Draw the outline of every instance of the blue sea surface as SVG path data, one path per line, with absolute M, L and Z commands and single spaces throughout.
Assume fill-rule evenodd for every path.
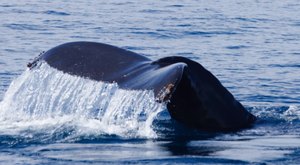
M 300 2 L 296 0 L 272 0 L 240 1 L 236 0 L 218 1 L 191 0 L 157 1 L 113 0 L 109 1 L 83 0 L 64 1 L 34 0 L 19 1 L 15 0 L 1 0 L 0 7 L 0 157 L 0 164 L 175 164 L 299 164 L 300 158 Z M 259 118 L 252 128 L 233 132 L 207 132 L 188 128 L 171 119 L 164 105 L 153 101 L 153 93 L 149 91 L 127 91 L 118 88 L 117 84 L 108 84 L 68 75 L 42 64 L 34 71 L 28 70 L 25 66 L 42 52 L 60 44 L 74 41 L 91 41 L 111 44 L 146 56 L 154 60 L 169 56 L 182 56 L 197 61 L 214 74 L 231 93 L 252 113 Z

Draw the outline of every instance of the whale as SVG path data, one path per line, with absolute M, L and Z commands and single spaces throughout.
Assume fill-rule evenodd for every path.
M 248 111 L 245 108 L 221 83 L 212 73 L 203 67 L 200 63 L 184 57 L 178 56 L 165 57 L 157 60 L 152 60 L 144 56 L 131 51 L 107 44 L 92 42 L 81 41 L 61 44 L 44 52 L 32 62 L 27 65 L 31 69 L 35 68 L 40 61 L 45 62 L 53 68 L 68 74 L 103 82 L 112 83 L 116 83 L 121 89 L 136 90 L 153 90 L 156 102 L 164 103 L 172 119 L 189 127 L 203 130 L 216 131 L 232 131 L 251 127 L 256 120 L 256 117 Z

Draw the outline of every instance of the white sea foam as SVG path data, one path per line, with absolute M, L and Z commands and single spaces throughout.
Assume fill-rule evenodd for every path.
M 72 126 L 79 135 L 92 134 L 109 134 L 127 137 L 142 137 L 151 138 L 156 136 L 152 127 L 152 123 L 157 114 L 164 109 L 164 105 L 156 102 L 152 91 L 137 91 L 120 89 L 117 84 L 100 82 L 95 81 L 72 75 L 66 74 L 51 67 L 47 63 L 43 63 L 31 70 L 27 70 L 19 77 L 12 82 L 4 97 L 3 101 L 0 104 L 0 128 L 1 134 L 19 134 L 24 130 L 56 132 L 61 126 L 66 125 Z
M 290 121 L 297 120 L 299 120 L 300 118 L 300 108 L 298 106 L 292 105 L 290 106 L 289 107 L 283 114 L 285 116 L 283 117 Z

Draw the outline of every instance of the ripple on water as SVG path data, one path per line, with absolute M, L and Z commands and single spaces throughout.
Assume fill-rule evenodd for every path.
M 20 121 L 5 120 L 1 115 L 0 126 L 0 159 L 2 164 L 25 164 L 112 163 L 161 164 L 165 163 L 240 164 L 254 163 L 286 164 L 296 164 L 300 162 L 299 137 L 300 128 L 299 124 L 300 88 L 299 69 L 300 53 L 299 30 L 300 4 L 297 0 L 283 1 L 244 1 L 232 0 L 228 2 L 204 1 L 157 1 L 153 3 L 146 1 L 109 1 L 105 2 L 77 0 L 69 1 L 33 1 L 1 0 L 0 9 L 0 44 L 0 101 L 11 82 L 26 69 L 26 64 L 40 52 L 66 42 L 84 40 L 107 43 L 128 49 L 155 59 L 173 55 L 183 56 L 196 60 L 217 76 L 224 85 L 253 113 L 260 118 L 252 128 L 232 133 L 220 133 L 212 134 L 191 130 L 171 120 L 166 110 L 157 115 L 151 128 L 160 137 L 156 139 L 126 138 L 112 133 L 107 134 L 98 129 L 101 125 L 97 119 L 83 120 L 68 118 L 59 117 L 52 120 L 29 120 L 25 122 L 20 115 Z M 7 110 L 14 117 L 19 115 L 13 109 L 20 106 L 28 96 L 15 95 L 21 101 L 10 106 Z M 129 130 L 135 126 L 134 120 L 129 120 L 119 125 L 129 127 L 119 131 Z M 51 92 L 43 92 L 52 96 L 52 102 L 65 98 L 68 94 L 55 98 Z M 34 86 L 27 86 L 27 90 L 35 97 Z M 55 116 L 50 110 L 45 115 Z M 100 112 L 96 110 L 86 115 Z M 36 105 L 33 98 L 31 105 Z M 128 133 L 134 134 L 134 130 Z

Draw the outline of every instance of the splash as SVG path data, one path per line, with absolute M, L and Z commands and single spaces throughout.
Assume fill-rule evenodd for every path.
M 23 132 L 46 132 L 53 134 L 62 128 L 65 128 L 66 125 L 74 131 L 73 136 L 88 135 L 103 135 L 101 134 L 115 135 L 123 137 L 138 137 L 155 138 L 156 134 L 153 129 L 152 123 L 158 113 L 165 109 L 164 105 L 156 102 L 152 91 L 137 91 L 120 89 L 116 83 L 105 83 L 66 74 L 51 67 L 45 63 L 40 63 L 37 67 L 31 70 L 26 70 L 22 75 L 12 82 L 3 100 L 0 104 L 0 134 L 19 134 Z
M 300 119 L 300 109 L 299 107 L 295 105 L 290 105 L 292 106 L 288 106 L 290 107 L 283 113 L 284 117 L 285 118 L 289 121 L 293 121 L 298 120 Z

